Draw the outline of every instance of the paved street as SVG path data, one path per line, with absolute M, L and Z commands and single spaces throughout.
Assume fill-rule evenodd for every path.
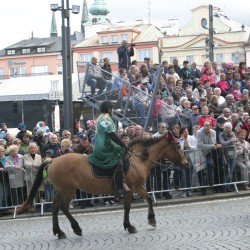
M 51 229 L 52 225 L 50 216 L 37 217 L 29 219 L 25 218 L 22 219 L 0 220 L 0 249 L 23 249 L 27 250 L 36 249 L 127 249 L 144 249 L 195 250 L 211 249 L 236 250 L 250 250 L 250 197 L 239 198 L 177 205 L 156 207 L 157 228 L 154 229 L 147 225 L 147 209 L 132 209 L 131 214 L 131 221 L 137 228 L 139 232 L 136 234 L 130 234 L 124 231 L 122 224 L 123 216 L 123 212 L 119 210 L 96 213 L 74 214 L 83 230 L 83 237 L 79 237 L 74 235 L 68 222 L 63 215 L 59 218 L 61 227 L 68 236 L 66 240 L 58 240 L 52 233 Z

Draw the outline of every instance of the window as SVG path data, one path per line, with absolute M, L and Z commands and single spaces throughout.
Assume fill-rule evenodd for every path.
M 238 52 L 234 53 L 232 53 L 231 56 L 232 61 L 235 63 L 239 63 L 240 61 L 240 56 Z
M 112 63 L 113 61 L 113 53 L 111 52 L 103 52 L 101 55 L 101 59 L 105 59 L 103 58 L 108 57 Z
M 47 75 L 49 73 L 48 68 L 48 66 L 46 65 L 43 65 L 39 66 L 32 66 L 31 70 L 32 76 L 45 75 Z
M 194 56 L 186 56 L 186 60 L 189 61 L 190 65 L 194 60 Z
M 102 44 L 104 44 L 109 43 L 108 38 L 108 36 L 102 36 Z
M 15 50 L 7 50 L 7 55 L 14 55 L 15 54 Z
M 57 55 L 57 60 L 62 60 L 62 55 Z
M 80 61 L 83 62 L 91 62 L 91 58 L 93 57 L 92 53 L 90 54 L 81 54 L 80 57 Z
M 223 58 L 223 54 L 221 53 L 217 54 L 216 55 L 216 61 L 218 65 L 222 65 L 220 64 L 224 61 Z
M 62 74 L 63 70 L 62 64 L 57 64 L 57 74 Z
M 2 68 L 0 68 L 0 79 L 4 79 L 4 69 Z
M 128 40 L 128 34 L 123 34 L 121 35 L 122 41 L 124 40 Z
M 116 35 L 112 35 L 112 43 L 118 43 L 118 36 Z
M 38 47 L 37 50 L 38 53 L 45 52 L 45 47 Z
M 139 52 L 139 61 L 144 61 L 145 56 L 146 57 L 148 57 L 152 58 L 152 50 L 150 49 L 144 49 L 146 50 L 141 50 L 137 51 Z
M 173 64 L 173 60 L 177 57 L 170 57 L 170 61 L 169 59 L 170 64 Z
M 26 54 L 31 53 L 31 52 L 30 48 L 26 49 L 22 49 L 22 54 Z
M 16 67 L 14 68 L 10 68 L 9 75 L 10 73 L 10 77 L 17 77 L 26 76 L 26 68 L 24 67 Z

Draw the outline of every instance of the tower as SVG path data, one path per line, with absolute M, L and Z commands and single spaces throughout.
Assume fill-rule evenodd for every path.
M 58 35 L 57 30 L 57 26 L 55 16 L 55 12 L 52 12 L 51 28 L 50 31 L 50 37 L 57 37 Z
M 90 37 L 97 33 L 95 32 L 103 31 L 110 27 L 111 27 L 111 21 L 108 15 L 110 11 L 107 5 L 104 0 L 94 0 L 94 3 L 90 6 L 89 11 L 88 13 L 88 10 L 86 0 L 84 0 L 83 4 L 83 8 L 81 24 L 81 30 L 84 35 L 85 39 Z M 89 14 L 90 12 L 91 16 Z
M 83 3 L 82 11 L 81 26 L 81 31 L 83 35 L 83 39 L 85 39 L 85 23 L 89 22 L 89 16 L 87 4 L 86 0 L 84 0 Z

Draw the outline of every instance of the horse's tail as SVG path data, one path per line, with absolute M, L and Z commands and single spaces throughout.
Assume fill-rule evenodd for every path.
M 36 178 L 33 184 L 30 192 L 26 200 L 21 206 L 21 207 L 17 209 L 17 213 L 22 213 L 30 206 L 32 206 L 33 201 L 41 184 L 42 184 L 43 178 L 43 172 L 45 167 L 52 162 L 52 159 L 46 159 L 41 165 L 38 170 Z

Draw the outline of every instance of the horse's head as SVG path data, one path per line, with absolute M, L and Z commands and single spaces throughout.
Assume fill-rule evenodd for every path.
M 177 165 L 180 167 L 187 168 L 188 166 L 188 161 L 183 151 L 180 146 L 180 145 L 178 141 L 169 130 L 166 134 L 166 139 L 169 147 L 166 147 L 165 153 L 164 156 L 165 157 L 176 165 Z

